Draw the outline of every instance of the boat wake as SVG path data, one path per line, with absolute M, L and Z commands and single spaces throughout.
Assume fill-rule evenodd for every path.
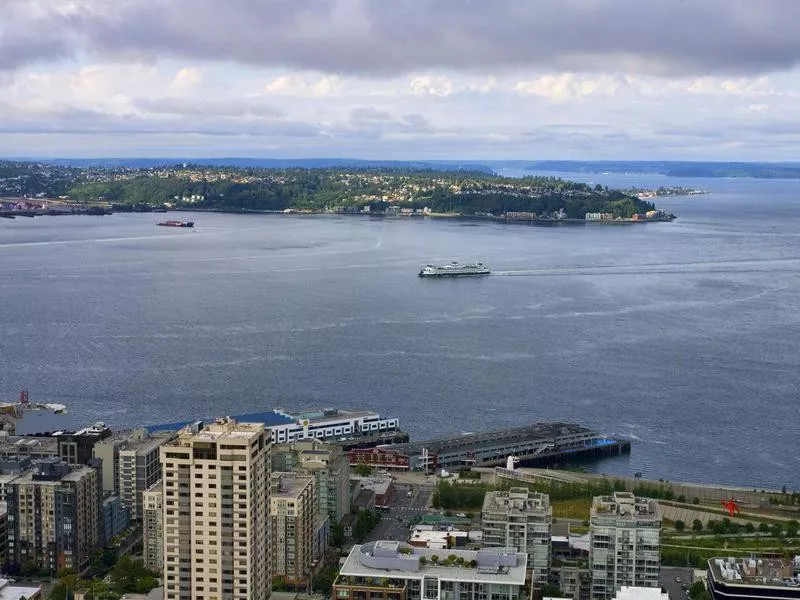
M 633 265 L 613 265 L 515 270 L 493 271 L 491 276 L 575 276 L 620 275 L 677 274 L 757 273 L 762 272 L 800 272 L 800 258 L 787 258 L 785 259 L 764 259 L 672 263 Z

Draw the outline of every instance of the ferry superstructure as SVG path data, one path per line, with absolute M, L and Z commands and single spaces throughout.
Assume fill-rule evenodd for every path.
M 349 411 L 337 409 L 313 409 L 291 412 L 279 408 L 269 411 L 239 415 L 232 418 L 240 422 L 254 422 L 263 423 L 271 431 L 273 443 L 285 443 L 303 439 L 316 439 L 341 443 L 345 446 L 361 447 L 394 441 L 399 437 L 408 437 L 399 429 L 399 418 L 384 418 L 374 411 Z M 151 431 L 176 430 L 191 424 L 193 422 L 186 422 L 152 426 L 147 429 Z
M 439 278 L 444 277 L 471 276 L 489 275 L 490 271 L 486 266 L 481 263 L 475 263 L 463 264 L 455 261 L 445 265 L 438 266 L 434 265 L 426 265 L 419 273 L 419 277 Z

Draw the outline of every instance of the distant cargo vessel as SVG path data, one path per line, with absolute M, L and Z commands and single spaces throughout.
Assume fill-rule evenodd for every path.
M 419 273 L 419 277 L 429 277 L 433 278 L 442 277 L 469 276 L 473 276 L 486 275 L 490 274 L 490 270 L 481 263 L 462 264 L 455 261 L 449 264 L 440 266 L 428 265 L 423 268 Z
M 175 227 L 190 228 L 194 227 L 194 222 L 188 221 L 170 220 L 159 222 L 157 224 L 158 226 Z

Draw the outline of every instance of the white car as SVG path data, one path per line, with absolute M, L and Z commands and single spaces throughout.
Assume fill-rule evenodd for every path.
M 466 514 L 464 513 L 458 513 L 457 512 L 456 517 L 461 518 L 466 518 Z

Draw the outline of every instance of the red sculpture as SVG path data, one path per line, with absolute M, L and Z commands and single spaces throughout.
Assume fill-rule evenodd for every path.
M 730 500 L 721 502 L 722 506 L 728 510 L 730 516 L 733 517 L 735 512 L 740 514 L 740 510 L 738 505 L 735 501 L 733 497 L 731 497 Z

